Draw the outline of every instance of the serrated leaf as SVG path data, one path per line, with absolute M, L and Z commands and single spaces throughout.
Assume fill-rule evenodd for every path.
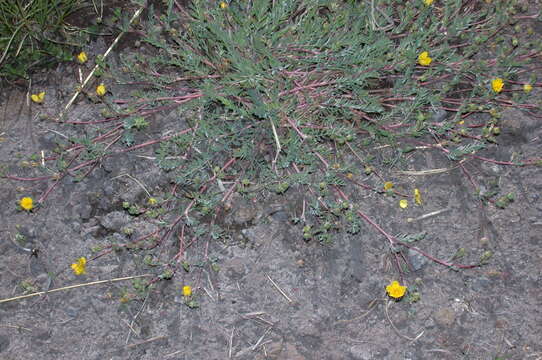
M 397 240 L 403 242 L 408 243 L 412 243 L 418 241 L 423 240 L 427 234 L 426 232 L 419 232 L 421 233 L 409 234 L 400 234 L 396 235 Z
M 122 142 L 127 146 L 132 146 L 135 142 L 134 136 L 132 132 L 129 130 L 125 130 L 122 137 Z

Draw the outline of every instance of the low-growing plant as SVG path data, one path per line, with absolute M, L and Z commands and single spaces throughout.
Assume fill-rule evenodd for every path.
M 499 108 L 508 101 L 498 93 L 509 90 L 518 108 L 529 109 L 528 94 L 520 91 L 523 83 L 533 83 L 531 78 L 521 78 L 518 69 L 529 66 L 540 45 L 536 43 L 518 46 L 506 41 L 508 34 L 498 31 L 510 22 L 521 5 L 507 1 L 498 1 L 473 7 L 460 1 L 445 2 L 428 6 L 422 1 L 405 4 L 390 0 L 375 4 L 356 1 L 270 1 L 232 2 L 224 8 L 213 2 L 193 0 L 188 12 L 176 12 L 172 2 L 168 1 L 168 11 L 157 19 L 150 15 L 145 25 L 143 41 L 156 48 L 157 56 L 137 54 L 123 58 L 125 69 L 135 69 L 119 75 L 122 82 L 143 81 L 151 86 L 150 92 L 136 94 L 135 101 L 161 106 L 169 101 L 180 103 L 192 131 L 162 142 L 157 152 L 157 166 L 174 173 L 178 185 L 200 187 L 216 175 L 215 168 L 232 158 L 236 162 L 230 171 L 241 175 L 240 192 L 247 193 L 248 184 L 265 184 L 268 190 L 281 194 L 303 185 L 324 198 L 332 196 L 328 189 L 345 186 L 349 169 L 335 164 L 347 163 L 351 169 L 371 169 L 398 166 L 417 145 L 432 146 L 443 151 L 450 160 L 456 162 L 477 153 L 496 141 Z M 321 201 L 313 212 L 317 218 L 345 214 L 333 209 L 331 199 Z M 484 126 L 465 126 L 472 113 L 492 114 Z M 373 144 L 389 147 L 389 151 L 374 153 L 368 149 Z M 172 89 L 172 84 L 182 84 L 184 96 Z M 198 200 L 198 210 L 206 213 L 210 207 Z M 482 51 L 492 56 L 482 58 Z
M 353 1 L 263 0 L 220 2 L 193 0 L 188 9 L 181 8 L 172 0 L 165 0 L 165 9 L 159 17 L 152 5 L 137 30 L 146 50 L 120 55 L 121 68 L 110 67 L 104 62 L 101 71 L 122 84 L 145 84 L 145 92 L 138 88 L 129 100 L 110 101 L 111 92 L 100 94 L 110 131 L 75 140 L 69 149 L 81 151 L 62 164 L 61 174 L 81 171 L 84 176 L 103 159 L 155 144 L 155 162 L 175 185 L 167 208 L 181 213 L 170 225 L 163 226 L 156 246 L 181 225 L 192 238 L 225 239 L 221 226 L 209 220 L 235 190 L 247 198 L 255 192 L 280 195 L 299 194 L 303 206 L 294 214 L 301 238 L 330 242 L 337 231 L 359 232 L 363 224 L 369 224 L 387 239 L 400 271 L 399 258 L 406 247 L 454 269 L 477 266 L 490 260 L 492 253 L 485 253 L 475 265 L 460 265 L 433 258 L 411 243 L 424 239 L 421 235 L 392 236 L 363 212 L 363 205 L 350 199 L 346 184 L 384 196 L 403 209 L 422 204 L 420 189 L 405 189 L 384 178 L 390 170 L 408 166 L 407 158 L 416 155 L 419 149 L 439 152 L 468 177 L 482 202 L 506 208 L 513 200 L 513 195 L 495 199 L 494 191 L 483 193 L 463 165 L 467 159 L 511 166 L 540 165 L 540 158 L 508 161 L 490 159 L 479 155 L 499 141 L 502 109 L 513 107 L 528 112 L 539 110 L 540 104 L 531 103 L 530 91 L 539 84 L 529 73 L 542 46 L 539 40 L 519 41 L 518 12 L 525 11 L 518 1 L 495 0 L 490 2 L 385 0 L 378 2 Z M 152 114 L 177 108 L 182 129 L 151 141 L 138 135 L 149 128 Z M 131 215 L 140 215 L 146 208 L 128 203 L 122 205 Z M 149 218 L 160 215 L 149 211 Z M 139 246 L 137 239 L 129 247 Z M 179 258 L 184 250 L 180 244 Z

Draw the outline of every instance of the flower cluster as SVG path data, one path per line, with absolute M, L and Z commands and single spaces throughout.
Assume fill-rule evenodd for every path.
M 32 94 L 31 96 L 31 100 L 36 103 L 40 104 L 43 103 L 45 96 L 45 91 L 43 91 L 41 92 L 36 94 Z
M 406 286 L 402 286 L 398 281 L 392 281 L 390 285 L 386 286 L 386 291 L 389 296 L 395 299 L 399 299 L 403 297 L 405 295 L 407 288 Z
M 102 83 L 98 85 L 96 89 L 96 94 L 101 97 L 105 95 L 107 92 L 107 90 L 104 84 Z
M 494 78 L 491 83 L 492 89 L 494 92 L 499 93 L 503 90 L 504 84 L 504 82 L 502 78 Z
M 77 58 L 77 61 L 82 64 L 86 62 L 88 59 L 87 54 L 83 51 L 79 53 L 76 58 Z
M 19 202 L 20 207 L 24 210 L 29 211 L 31 211 L 34 207 L 33 203 L 33 199 L 30 197 L 23 197 Z
M 432 60 L 432 59 L 427 51 L 423 51 L 418 57 L 418 63 L 423 66 L 428 66 L 431 64 Z
M 417 188 L 415 188 L 414 191 L 414 196 L 415 202 L 417 205 L 421 205 L 422 204 L 421 193 L 419 189 Z
M 388 181 L 384 183 L 384 187 L 383 185 L 385 191 L 391 190 L 392 189 L 394 185 L 393 182 Z
M 71 264 L 71 267 L 75 275 L 78 275 L 76 276 L 82 275 L 86 273 L 86 265 L 87 261 L 85 257 L 82 257 L 78 259 L 76 263 Z

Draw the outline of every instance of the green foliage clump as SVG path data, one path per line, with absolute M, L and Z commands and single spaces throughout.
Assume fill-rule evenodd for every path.
M 421 148 L 442 152 L 449 161 L 460 165 L 468 157 L 501 164 L 512 164 L 475 155 L 499 141 L 501 109 L 512 107 L 535 112 L 540 106 L 527 103 L 536 78 L 528 77 L 541 46 L 540 42 L 521 43 L 514 34 L 522 30 L 514 26 L 519 8 L 516 1 L 471 2 L 458 0 L 444 1 L 432 6 L 419 1 L 260 0 L 220 2 L 192 0 L 189 9 L 179 8 L 175 0 L 164 0 L 165 9 L 161 16 L 142 0 L 132 0 L 139 5 L 138 16 L 146 6 L 150 16 L 139 23 L 137 46 L 142 50 L 120 54 L 122 72 L 111 74 L 103 56 L 94 60 L 100 68 L 94 75 L 140 86 L 129 101 L 110 101 L 107 95 L 98 99 L 107 106 L 102 115 L 117 125 L 113 129 L 101 128 L 92 136 L 69 139 L 78 155 L 69 156 L 68 145 L 58 147 L 57 173 L 75 175 L 76 182 L 89 174 L 85 167 L 97 165 L 108 157 L 154 144 L 155 156 L 143 156 L 156 162 L 175 186 L 162 205 L 156 208 L 125 202 L 121 206 L 131 215 L 155 219 L 163 233 L 121 244 L 112 239 L 111 250 L 153 250 L 183 221 L 177 258 L 182 258 L 186 238 L 230 241 L 216 213 L 228 210 L 227 198 L 236 190 L 247 197 L 257 191 L 300 197 L 293 221 L 300 225 L 302 238 L 330 244 L 337 231 L 358 234 L 366 220 L 388 237 L 393 255 L 397 257 L 409 244 L 424 240 L 425 233 L 391 236 L 370 220 L 345 185 L 349 183 L 381 195 L 408 197 L 395 188 L 381 189 L 386 171 L 406 164 L 406 159 Z M 0 0 L 1 75 L 28 77 L 28 71 L 52 57 L 62 61 L 71 58 L 60 40 L 50 37 L 51 33 L 67 35 L 65 18 L 78 7 L 79 0 Z M 148 115 L 180 107 L 180 118 L 158 138 L 149 141 L 145 136 L 156 128 Z M 504 209 L 514 201 L 514 194 L 500 195 L 498 183 L 479 191 L 480 200 Z M 170 279 L 176 274 L 173 267 L 150 254 L 142 259 L 146 267 L 166 266 L 158 279 Z M 121 301 L 147 296 L 150 283 L 145 280 L 133 281 L 133 292 L 124 292 Z M 119 10 L 114 10 L 113 20 L 122 32 L 128 32 L 133 23 Z M 221 271 L 217 261 L 181 264 L 187 273 L 193 267 L 207 266 L 215 272 Z M 166 212 L 177 212 L 176 220 L 166 226 Z M 492 252 L 484 252 L 478 264 L 490 262 Z M 461 266 L 424 256 L 457 270 Z M 409 302 L 420 301 L 420 293 L 412 291 Z M 134 230 L 125 227 L 124 236 L 132 237 Z M 199 304 L 190 298 L 186 305 L 196 308 Z M 458 251 L 455 257 L 462 258 L 466 251 Z M 469 115 L 480 115 L 474 123 Z
M 503 104 L 491 86 L 492 79 L 503 78 L 507 88 L 518 78 L 518 69 L 530 66 L 532 55 L 527 48 L 507 41 L 501 31 L 521 9 L 512 1 L 496 1 L 473 8 L 461 1 L 447 1 L 435 6 L 427 6 L 421 1 L 408 4 L 393 0 L 379 2 L 347 1 L 262 0 L 229 2 L 227 7 L 204 0 L 193 0 L 188 10 L 177 12 L 172 1 L 167 1 L 167 10 L 157 20 L 151 7 L 142 41 L 155 48 L 157 56 L 134 55 L 124 58 L 124 81 L 143 81 L 152 87 L 145 99 L 159 109 L 169 99 L 182 105 L 192 131 L 160 143 L 156 156 L 157 166 L 172 173 L 177 184 L 201 190 L 211 178 L 223 179 L 225 174 L 215 171 L 230 158 L 237 162 L 230 170 L 233 177 L 241 175 L 244 182 L 237 187 L 245 194 L 258 186 L 281 195 L 302 184 L 323 199 L 309 210 L 321 223 L 304 232 L 305 239 L 330 233 L 338 217 L 352 234 L 359 231 L 359 223 L 354 221 L 352 213 L 335 207 L 330 190 L 345 185 L 355 169 L 371 169 L 396 166 L 406 154 L 415 151 L 416 143 L 437 144 L 453 162 L 475 154 L 497 140 L 498 107 Z M 463 119 L 471 113 L 488 113 L 492 116 L 484 126 L 463 126 Z M 513 95 L 517 104 L 525 103 L 528 95 L 518 91 Z M 391 148 L 386 154 L 371 151 L 372 144 Z M 209 206 L 198 200 L 198 208 L 209 210 Z M 181 84 L 182 95 L 175 89 Z
M 406 3 L 396 0 L 375 2 L 353 1 L 263 0 L 219 2 L 193 0 L 187 9 L 178 7 L 173 0 L 165 0 L 161 16 L 148 4 L 149 16 L 137 25 L 139 51 L 120 54 L 122 72 L 109 75 L 121 83 L 144 85 L 133 92 L 133 99 L 108 106 L 111 116 L 123 119 L 119 131 L 121 141 L 127 148 L 117 153 L 155 144 L 154 160 L 176 186 L 175 196 L 190 204 L 187 209 L 206 217 L 213 214 L 234 190 L 246 195 L 262 190 L 281 195 L 303 190 L 303 214 L 296 214 L 304 224 L 303 237 L 328 242 L 334 232 L 344 230 L 353 234 L 360 232 L 359 205 L 342 192 L 349 182 L 381 194 L 379 186 L 365 184 L 359 177 L 379 177 L 378 183 L 385 181 L 381 175 L 391 168 L 402 166 L 420 148 L 441 151 L 453 163 L 475 156 L 498 141 L 501 109 L 512 106 L 531 111 L 537 107 L 527 103 L 530 94 L 522 85 L 536 83 L 527 75 L 540 44 L 509 41 L 518 30 L 510 25 L 520 9 L 515 1 L 479 2 L 476 6 L 459 0 L 427 5 L 422 1 Z M 160 139 L 137 144 L 151 125 L 148 115 L 177 107 L 181 120 Z M 100 141 L 79 138 L 75 142 L 86 147 L 80 159 L 93 163 L 115 153 Z M 126 209 L 135 216 L 143 211 L 130 205 Z M 472 123 L 470 114 L 480 114 L 481 123 Z M 496 204 L 504 208 L 512 199 L 507 198 Z M 212 231 L 212 238 L 223 238 L 221 231 Z M 161 215 L 150 211 L 148 217 Z M 395 197 L 397 190 L 386 192 Z
M 480 5 L 478 9 L 467 9 L 461 0 L 446 2 L 438 7 L 425 5 L 421 2 L 406 6 L 396 1 L 385 1 L 378 5 L 355 1 L 282 1 L 258 0 L 246 2 L 232 1 L 225 9 L 213 2 L 194 0 L 187 14 L 176 13 L 172 2 L 159 21 L 149 16 L 143 41 L 156 48 L 158 55 L 154 57 L 135 56 L 133 60 L 124 59 L 130 77 L 151 83 L 155 90 L 154 98 L 172 97 L 171 83 L 182 80 L 187 93 L 183 107 L 197 115 L 190 123 L 197 130 L 180 144 L 178 139 L 162 145 L 157 155 L 158 166 L 168 171 L 176 169 L 190 177 L 180 175 L 181 182 L 204 181 L 209 175 L 208 169 L 219 159 L 232 157 L 244 161 L 250 181 L 259 179 L 269 165 L 278 173 L 285 175 L 292 166 L 309 173 L 346 153 L 362 154 L 358 157 L 367 167 L 370 157 L 366 150 L 367 145 L 377 142 L 397 147 L 402 143 L 398 156 L 414 150 L 411 139 L 429 135 L 458 144 L 447 156 L 455 161 L 484 148 L 484 143 L 496 138 L 474 135 L 474 129 L 457 126 L 462 115 L 474 112 L 488 112 L 490 102 L 498 104 L 489 84 L 496 74 L 511 80 L 517 78 L 517 70 L 529 62 L 517 60 L 526 52 L 522 48 L 498 43 L 491 35 L 510 20 L 508 14 L 516 5 L 501 1 Z M 278 176 L 272 188 L 281 194 L 292 185 Z M 191 146 L 209 151 L 191 152 L 189 165 L 177 156 Z M 433 60 L 429 66 L 420 66 L 418 56 L 426 50 Z M 443 121 L 438 111 L 453 109 L 451 121 Z M 495 55 L 491 58 L 481 58 L 481 51 Z M 182 74 L 176 78 L 156 74 Z M 391 159 L 387 163 L 392 166 L 398 159 Z

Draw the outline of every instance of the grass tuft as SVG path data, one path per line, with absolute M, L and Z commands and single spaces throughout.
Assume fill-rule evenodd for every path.
M 72 59 L 72 50 L 81 45 L 74 40 L 74 34 L 79 30 L 66 23 L 67 17 L 81 7 L 83 0 L 0 0 L 0 77 L 17 78 L 23 78 L 28 79 L 30 72 L 36 69 L 46 68 L 61 61 L 68 61 Z

